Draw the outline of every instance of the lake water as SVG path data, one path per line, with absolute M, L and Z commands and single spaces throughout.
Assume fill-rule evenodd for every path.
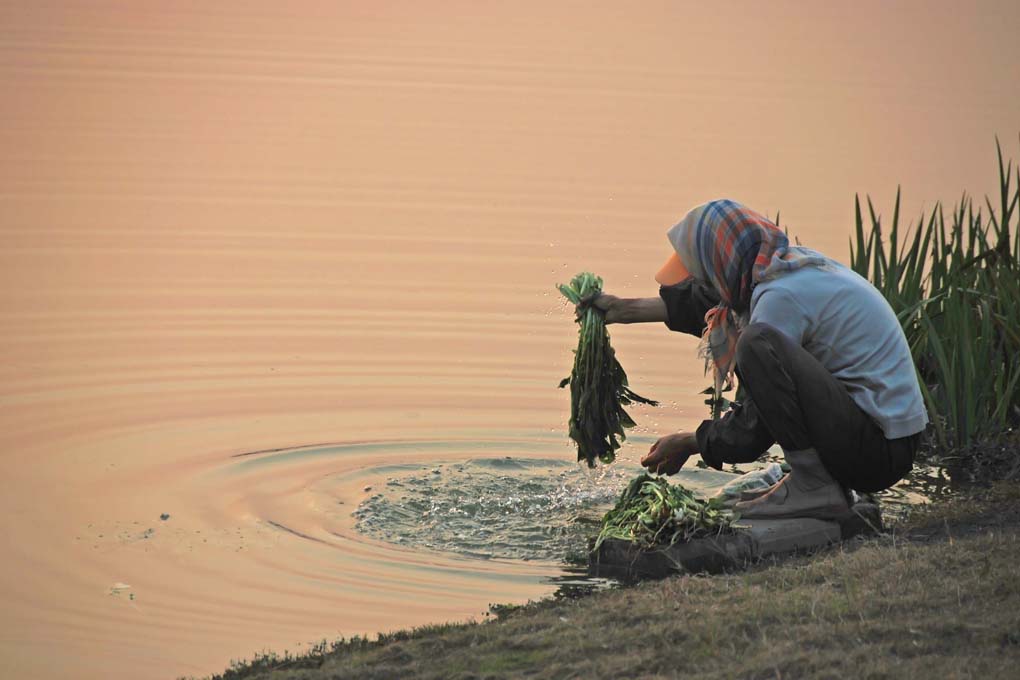
M 553 287 L 583 269 L 603 275 L 608 291 L 627 296 L 656 295 L 652 275 L 669 252 L 664 232 L 693 204 L 724 195 L 781 219 L 802 242 L 845 260 L 855 192 L 870 192 L 887 215 L 897 183 L 903 183 L 908 217 L 938 201 L 995 191 L 994 134 L 1017 154 L 1020 5 L 1004 1 L 966 10 L 956 3 L 736 4 L 711 11 L 695 4 L 545 3 L 204 3 L 56 2 L 0 3 L 0 206 L 1 339 L 0 460 L 3 464 L 0 668 L 6 677 L 164 677 L 212 672 L 261 648 L 298 651 L 310 641 L 483 616 L 489 603 L 520 602 L 554 593 L 563 570 L 556 541 L 578 534 L 568 518 L 608 501 L 656 435 L 696 426 L 705 413 L 695 341 L 655 325 L 613 328 L 613 341 L 637 391 L 663 401 L 662 408 L 633 408 L 639 426 L 616 471 L 594 475 L 575 468 L 565 432 L 569 398 L 555 386 L 569 371 L 576 327 Z M 390 501 L 400 496 L 428 530 L 373 528 L 372 517 L 400 515 Z

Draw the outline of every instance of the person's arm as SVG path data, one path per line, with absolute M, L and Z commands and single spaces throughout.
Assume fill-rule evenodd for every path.
M 606 323 L 620 323 L 624 324 L 654 322 L 664 322 L 670 330 L 686 333 L 700 337 L 705 327 L 704 317 L 708 311 L 719 303 L 719 298 L 711 288 L 692 279 L 689 279 L 676 285 L 660 287 L 659 298 L 621 298 L 605 293 L 600 294 L 592 300 L 591 304 L 604 312 Z
M 625 324 L 651 322 L 665 322 L 667 318 L 667 313 L 665 304 L 661 298 L 621 298 L 604 293 L 592 300 L 592 305 L 604 312 L 606 323 L 620 323 Z
M 775 443 L 775 439 L 765 426 L 752 399 L 748 397 L 738 402 L 733 402 L 730 409 L 716 420 L 704 420 L 696 431 L 697 449 L 705 463 L 711 467 L 721 470 L 724 463 L 728 464 L 753 462 L 763 455 L 770 446 Z
M 711 467 L 721 470 L 723 464 L 752 462 L 760 458 L 775 441 L 762 422 L 756 408 L 749 398 L 739 403 L 734 402 L 733 407 L 718 420 L 704 420 L 695 433 L 683 432 L 667 435 L 657 440 L 648 453 L 641 460 L 641 464 L 651 472 L 670 475 L 677 473 L 690 457 L 700 453 L 702 460 Z

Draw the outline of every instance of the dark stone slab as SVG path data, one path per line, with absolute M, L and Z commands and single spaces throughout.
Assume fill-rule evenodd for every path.
M 778 555 L 819 548 L 841 540 L 841 531 L 837 522 L 806 518 L 792 518 L 790 519 L 770 519 L 742 520 L 736 525 L 739 531 L 745 532 L 751 537 L 753 546 L 753 557 L 758 558 L 773 555 Z
M 606 539 L 596 551 L 589 554 L 589 572 L 597 576 L 620 578 L 627 580 L 653 578 L 661 578 L 677 572 L 719 572 L 742 564 L 753 556 L 753 540 L 748 533 L 738 532 L 643 551 L 631 542 L 618 539 Z
M 736 524 L 736 532 L 643 551 L 630 541 L 607 539 L 597 550 L 589 554 L 589 572 L 594 575 L 632 580 L 664 577 L 674 573 L 718 572 L 740 567 L 750 560 L 773 555 L 780 555 L 818 548 L 856 535 L 880 532 L 882 528 L 880 510 L 875 504 L 857 503 L 849 516 L 837 522 L 805 518 L 766 520 L 742 520 Z

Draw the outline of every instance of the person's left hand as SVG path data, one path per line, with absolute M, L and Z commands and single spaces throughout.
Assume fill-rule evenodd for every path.
M 680 470 L 691 455 L 699 453 L 696 437 L 693 433 L 682 432 L 662 437 L 653 444 L 649 452 L 639 462 L 651 472 L 670 475 L 674 474 Z

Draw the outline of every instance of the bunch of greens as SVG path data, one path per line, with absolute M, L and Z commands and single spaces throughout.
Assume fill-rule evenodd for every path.
M 698 499 L 691 491 L 680 485 L 672 485 L 664 478 L 642 474 L 632 480 L 614 507 L 604 516 L 601 530 L 594 545 L 594 551 L 609 537 L 632 542 L 644 549 L 730 532 L 739 515 L 725 509 L 720 498 L 705 500 Z
M 585 460 L 589 467 L 594 467 L 596 459 L 609 464 L 615 459 L 615 452 L 626 438 L 625 429 L 636 425 L 623 407 L 635 402 L 656 406 L 657 402 L 640 396 L 629 389 L 627 376 L 617 359 L 611 345 L 603 313 L 590 303 L 602 291 L 602 279 L 585 271 L 575 276 L 568 285 L 559 285 L 558 289 L 573 305 L 581 307 L 577 320 L 580 326 L 578 343 L 571 375 L 560 383 L 560 388 L 570 385 L 571 399 L 571 413 L 569 421 L 569 436 L 577 444 L 578 460 Z

